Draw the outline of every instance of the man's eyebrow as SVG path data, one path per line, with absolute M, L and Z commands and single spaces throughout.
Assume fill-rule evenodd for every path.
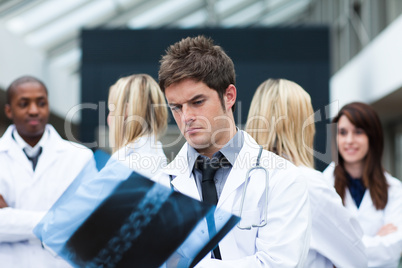
M 31 98 L 23 96 L 22 96 L 17 100 L 25 100 L 23 101 L 28 100 L 33 99 Z M 46 96 L 38 96 L 40 97 L 32 98 L 36 100 L 46 99 Z
M 200 94 L 196 95 L 186 102 L 191 102 L 201 98 L 203 98 L 206 96 L 203 94 Z M 181 104 L 174 103 L 172 102 L 168 102 L 168 105 L 170 106 L 174 106 L 183 105 Z
M 206 96 L 203 94 L 199 94 L 195 96 L 188 101 L 191 101 L 189 102 L 194 101 L 198 99 L 203 98 Z

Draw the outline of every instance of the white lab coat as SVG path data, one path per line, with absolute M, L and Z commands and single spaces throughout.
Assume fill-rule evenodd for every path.
M 268 222 L 266 226 L 249 230 L 244 230 L 234 227 L 219 244 L 222 261 L 213 259 L 207 256 L 196 267 L 301 267 L 306 258 L 309 246 L 311 223 L 309 202 L 306 182 L 296 167 L 288 161 L 270 152 L 264 150 L 261 159 L 261 165 L 269 170 L 268 216 Z M 240 215 L 240 203 L 247 171 L 255 165 L 260 146 L 244 131 L 244 144 L 228 177 L 218 202 L 217 208 L 230 212 L 236 215 Z M 251 172 L 241 221 L 241 225 L 259 224 L 263 218 L 264 210 L 266 204 L 265 195 L 265 175 L 261 169 Z M 197 200 L 201 199 L 191 170 L 188 166 L 187 155 L 187 142 L 175 158 L 164 170 L 165 174 L 173 176 L 172 185 L 176 190 Z M 169 186 L 169 177 L 165 175 L 155 179 Z M 208 230 L 203 230 L 205 234 Z
M 157 141 L 154 136 L 143 136 L 138 138 L 133 142 L 121 148 L 112 155 L 112 158 L 116 159 L 122 163 L 129 168 L 147 177 L 152 178 L 155 174 L 159 173 L 161 169 L 167 165 L 167 159 L 163 151 L 161 142 Z
M 366 190 L 359 208 L 358 209 L 348 189 L 346 192 L 345 201 L 345 206 L 358 220 L 364 232 L 363 241 L 365 246 L 368 259 L 368 267 L 385 267 L 389 268 L 398 267 L 399 259 L 402 252 L 402 183 L 398 180 L 385 172 L 386 179 L 389 185 L 388 194 L 388 202 L 384 210 L 376 210 L 371 198 L 369 190 Z M 377 236 L 376 234 L 382 226 L 389 223 L 391 223 L 398 227 L 398 232 L 385 236 Z M 324 171 L 324 175 L 334 186 L 334 163 L 331 163 Z
M 362 268 L 367 267 L 367 259 L 364 246 L 362 240 L 363 232 L 358 222 L 352 215 L 343 205 L 340 197 L 332 186 L 325 179 L 322 173 L 308 167 L 300 166 L 299 168 L 308 183 L 310 205 L 312 216 L 312 235 L 310 244 L 310 248 L 305 266 L 307 268 L 333 268 L 334 264 L 337 267 L 354 267 Z
M 47 251 L 43 249 L 40 242 L 34 235 L 32 230 L 45 214 L 46 212 L 65 190 L 86 164 L 90 163 L 96 169 L 92 151 L 81 145 L 63 140 L 51 125 L 46 126 L 49 136 L 44 146 L 34 173 L 31 163 L 11 135 L 16 126 L 11 125 L 0 140 L 0 191 L 9 207 L 0 209 L 0 267 L 6 268 L 22 267 L 26 268 L 63 267 L 70 267 L 63 259 L 54 257 Z

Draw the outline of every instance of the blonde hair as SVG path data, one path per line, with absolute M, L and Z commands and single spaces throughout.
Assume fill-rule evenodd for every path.
M 164 96 L 157 83 L 152 77 L 146 74 L 136 74 L 121 78 L 114 84 L 110 87 L 108 100 L 109 106 L 114 122 L 110 127 L 109 133 L 113 148 L 113 152 L 134 141 L 138 138 L 145 135 L 154 135 L 157 139 L 163 134 L 166 129 L 168 112 L 166 102 Z
M 296 166 L 303 165 L 309 167 L 314 168 L 313 145 L 315 132 L 314 117 L 314 113 L 309 95 L 304 89 L 294 82 L 284 79 L 268 79 L 261 84 L 257 89 L 253 98 L 246 125 L 246 131 L 261 145 L 267 150 L 271 151 L 293 162 Z

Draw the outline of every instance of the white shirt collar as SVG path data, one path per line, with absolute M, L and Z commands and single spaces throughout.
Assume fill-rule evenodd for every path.
M 33 157 L 37 155 L 41 147 L 43 147 L 43 146 L 48 138 L 48 132 L 47 128 L 46 128 L 39 142 L 33 147 L 26 143 L 23 139 L 18 133 L 19 132 L 15 129 L 14 129 L 12 134 L 14 138 L 17 143 L 21 148 L 21 149 L 25 151 L 26 155 L 29 157 Z

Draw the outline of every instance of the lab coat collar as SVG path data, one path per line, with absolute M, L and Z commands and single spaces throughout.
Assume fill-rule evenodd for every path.
M 64 141 L 54 128 L 54 127 L 48 124 L 46 127 L 49 133 L 48 139 L 46 143 L 41 147 L 43 148 L 41 156 L 39 159 L 35 172 L 35 176 L 39 176 L 47 170 L 50 166 L 54 165 L 54 162 L 58 159 L 57 161 L 61 161 L 59 157 L 56 155 L 63 153 L 68 149 L 69 143 L 68 141 Z
M 52 125 L 48 124 L 46 126 L 46 130 L 49 134 L 48 139 L 44 145 L 43 143 L 43 147 L 48 147 L 53 149 L 51 150 L 62 151 L 63 151 L 67 149 L 66 145 L 62 145 L 62 146 L 57 142 L 62 139 L 60 135 L 57 132 Z M 18 145 L 14 139 L 12 138 L 12 134 L 15 129 L 15 124 L 11 124 L 7 129 L 0 140 L 0 152 L 7 151 L 14 148 L 15 145 Z M 52 146 L 56 142 L 59 144 L 56 146 Z
M 14 129 L 12 133 L 12 136 L 17 143 L 25 152 L 25 154 L 29 157 L 35 157 L 39 152 L 43 146 L 46 142 L 49 134 L 48 135 L 48 130 L 45 129 L 45 130 L 41 138 L 38 143 L 34 146 L 33 147 L 30 145 L 21 137 L 16 129 Z
M 238 187 L 245 183 L 247 172 L 255 165 L 260 147 L 250 135 L 243 131 L 244 139 L 244 143 L 238 156 L 231 170 L 222 192 L 220 197 L 218 201 L 217 207 L 220 207 L 231 194 L 232 192 L 236 191 Z
M 39 176 L 41 173 L 45 172 L 48 167 L 53 164 L 56 158 L 55 155 L 64 151 L 68 148 L 68 142 L 59 142 L 63 140 L 54 128 L 54 127 L 48 124 L 46 127 L 46 131 L 48 131 L 49 135 L 46 142 L 42 147 L 43 148 L 42 153 L 39 159 L 37 167 L 35 171 L 35 176 Z M 0 153 L 5 152 L 9 154 L 11 158 L 15 161 L 23 161 L 23 166 L 33 173 L 32 165 L 25 155 L 22 149 L 12 137 L 12 133 L 15 129 L 15 125 L 11 124 L 7 129 L 3 136 L 0 140 Z
M 176 176 L 183 175 L 189 177 L 190 177 L 191 173 L 191 170 L 189 169 L 187 157 L 188 143 L 186 142 L 182 147 L 177 155 L 171 163 L 167 165 L 164 169 L 164 172 L 170 175 Z
M 171 181 L 172 186 L 178 191 L 187 195 L 197 200 L 201 200 L 196 184 L 194 177 L 192 175 L 191 171 L 188 166 L 187 153 L 188 144 L 185 143 L 173 161 L 163 169 L 163 172 L 167 174 L 173 178 Z
M 373 206 L 373 203 L 371 198 L 370 193 L 368 189 L 365 190 L 361 203 L 359 208 L 357 207 L 355 202 L 352 197 L 349 189 L 346 189 L 345 194 L 345 206 L 348 207 L 348 208 L 355 217 L 358 217 L 359 213 L 359 211 L 363 211 L 369 209 Z

